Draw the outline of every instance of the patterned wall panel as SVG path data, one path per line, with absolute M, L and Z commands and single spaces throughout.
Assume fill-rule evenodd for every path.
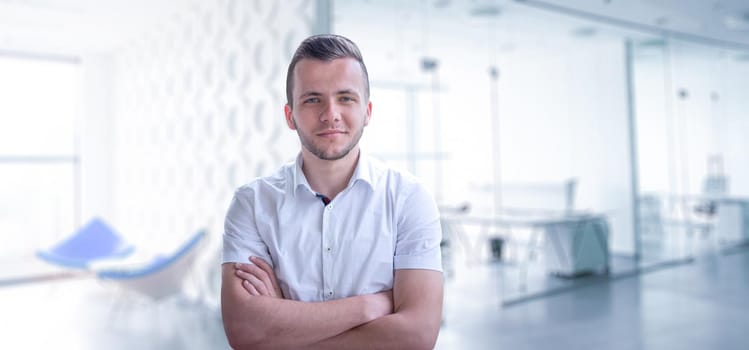
M 181 11 L 124 48 L 116 57 L 115 145 L 115 199 L 116 225 L 132 239 L 167 246 L 199 228 L 209 228 L 214 242 L 220 240 L 224 216 L 234 189 L 258 176 L 267 174 L 295 156 L 298 146 L 295 134 L 287 129 L 283 121 L 285 69 L 296 45 L 313 31 L 315 0 L 276 1 L 222 0 L 191 2 Z

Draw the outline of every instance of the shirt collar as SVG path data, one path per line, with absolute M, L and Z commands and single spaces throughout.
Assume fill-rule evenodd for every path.
M 348 188 L 360 180 L 373 188 L 375 187 L 378 173 L 375 165 L 370 157 L 368 157 L 361 149 L 355 170 L 347 186 Z M 303 161 L 301 152 L 297 155 L 293 169 L 293 187 L 295 191 L 301 186 L 307 188 L 310 192 L 314 193 L 309 184 L 302 170 Z
M 372 159 L 365 154 L 360 147 L 360 152 L 356 168 L 352 177 L 349 182 L 348 186 L 352 186 L 356 181 L 360 180 L 369 185 L 371 189 L 375 188 L 377 177 L 377 173 Z
M 302 170 L 302 165 L 303 161 L 301 152 L 300 151 L 296 158 L 295 163 L 293 167 L 293 178 L 292 182 L 293 188 L 295 193 L 297 189 L 301 186 L 303 186 L 309 190 L 309 191 L 314 193 L 311 188 Z

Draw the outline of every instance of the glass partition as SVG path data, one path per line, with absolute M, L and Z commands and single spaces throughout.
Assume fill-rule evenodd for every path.
M 666 38 L 647 38 L 633 44 L 633 58 L 639 163 L 641 243 L 642 255 L 645 260 L 658 261 L 689 260 L 706 253 L 712 253 L 746 240 L 748 227 L 743 218 L 747 216 L 746 168 L 746 139 L 743 135 L 749 126 L 745 118 L 749 111 L 747 83 L 749 71 L 745 53 Z

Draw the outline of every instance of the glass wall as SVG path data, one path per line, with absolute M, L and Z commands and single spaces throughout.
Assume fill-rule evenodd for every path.
M 745 118 L 749 112 L 749 64 L 747 54 L 723 48 L 695 44 L 667 38 L 648 38 L 633 44 L 633 58 L 639 161 L 641 231 L 642 252 L 645 259 L 659 260 L 690 259 L 703 253 L 717 250 L 746 239 L 747 228 L 743 218 L 747 216 L 747 148 L 748 144 L 744 135 L 749 126 Z

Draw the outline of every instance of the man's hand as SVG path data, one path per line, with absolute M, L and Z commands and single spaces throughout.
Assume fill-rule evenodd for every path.
M 235 275 L 242 280 L 242 285 L 251 295 L 260 296 L 266 296 L 283 299 L 284 297 L 279 285 L 275 274 L 271 266 L 262 259 L 255 257 L 250 257 L 251 264 L 234 263 Z

